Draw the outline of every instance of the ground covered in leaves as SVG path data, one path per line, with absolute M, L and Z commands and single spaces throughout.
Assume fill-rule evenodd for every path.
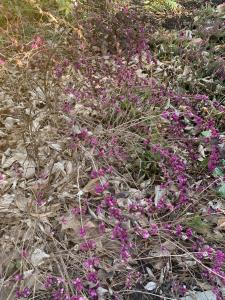
M 203 1 L 185 1 L 177 6 L 175 11 L 153 9 L 133 2 L 122 5 L 117 1 L 105 11 L 100 2 L 91 8 L 76 4 L 70 16 L 63 17 L 53 4 L 50 11 L 46 0 L 41 8 L 35 2 L 30 6 L 8 8 L 6 0 L 0 6 L 3 13 L 0 22 L 2 28 L 0 59 L 0 158 L 0 300 L 25 299 L 81 300 L 92 299 L 191 299 L 186 296 L 196 294 L 199 300 L 206 290 L 210 299 L 224 300 L 225 278 L 225 245 L 224 241 L 225 223 L 225 42 L 225 6 L 218 3 L 211 5 Z

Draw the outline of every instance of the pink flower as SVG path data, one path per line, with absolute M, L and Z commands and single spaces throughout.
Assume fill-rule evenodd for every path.
M 25 248 L 23 251 L 22 249 L 20 253 L 21 257 L 23 257 L 24 258 L 28 256 L 28 252 Z
M 5 175 L 2 173 L 0 173 L 0 182 L 4 180 L 5 179 Z
M 93 136 L 93 138 L 92 136 L 90 142 L 92 146 L 96 146 L 98 144 L 98 140 L 97 137 Z
M 4 60 L 0 58 L 0 65 L 2 65 L 2 66 L 6 63 L 5 60 Z
M 44 40 L 39 36 L 38 36 L 34 38 L 32 42 L 31 47 L 33 49 L 37 49 L 42 46 L 44 45 Z
M 63 105 L 63 112 L 68 113 L 72 110 L 72 104 L 70 102 L 66 101 Z
M 106 173 L 112 174 L 113 170 L 113 168 L 111 166 L 106 169 Z

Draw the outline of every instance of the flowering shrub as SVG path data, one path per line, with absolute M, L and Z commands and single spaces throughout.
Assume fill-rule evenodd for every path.
M 215 199 L 222 202 L 225 195 L 224 186 L 224 126 L 217 120 L 224 117 L 225 107 L 223 102 L 216 101 L 206 94 L 176 89 L 172 84 L 166 85 L 154 73 L 160 65 L 159 57 L 151 50 L 147 27 L 134 14 L 134 10 L 124 7 L 120 12 L 124 18 L 121 29 L 121 39 L 125 39 L 125 44 L 103 54 L 95 51 L 82 41 L 77 41 L 81 48 L 61 59 L 57 52 L 52 62 L 52 70 L 46 72 L 43 81 L 46 94 L 42 98 L 44 110 L 35 99 L 29 107 L 31 121 L 28 126 L 24 125 L 24 131 L 28 130 L 29 134 L 23 136 L 27 150 L 32 149 L 32 158 L 37 164 L 32 180 L 28 177 L 23 183 L 25 159 L 17 154 L 16 159 L 9 163 L 8 176 L 14 176 L 11 184 L 18 193 L 17 205 L 27 219 L 23 220 L 21 228 L 28 226 L 29 231 L 23 237 L 25 241 L 18 245 L 20 255 L 15 254 L 14 261 L 20 261 L 4 276 L 14 282 L 17 299 L 32 298 L 34 293 L 43 298 L 44 293 L 49 299 L 62 300 L 105 299 L 129 299 L 128 295 L 135 291 L 168 297 L 178 298 L 195 289 L 199 290 L 206 285 L 212 287 L 218 299 L 222 299 L 221 290 L 225 283 L 223 237 L 220 233 L 221 226 L 210 223 L 213 216 L 220 217 L 224 212 L 223 206 L 214 204 Z M 34 67 L 32 75 L 43 66 L 48 44 L 38 36 L 32 40 L 31 52 L 42 57 L 42 64 Z M 30 245 L 27 235 L 34 231 L 34 244 Z M 20 193 L 25 184 L 24 201 L 20 203 Z M 88 31 L 89 42 L 96 35 Z M 118 22 L 118 13 L 110 24 Z M 2 172 L 0 184 L 6 179 Z M 112 25 L 105 24 L 108 33 Z M 132 17 L 133 24 L 126 23 Z M 7 197 L 6 206 L 12 200 Z M 44 243 L 39 241 L 44 235 Z M 28 164 L 27 169 L 33 169 Z M 26 274 L 28 266 L 30 273 Z M 35 280 L 28 280 L 29 276 Z M 41 113 L 36 117 L 37 111 Z

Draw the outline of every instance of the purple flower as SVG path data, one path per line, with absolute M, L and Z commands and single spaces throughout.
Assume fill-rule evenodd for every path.
M 110 207 L 109 212 L 110 216 L 118 220 L 122 220 L 122 216 L 121 211 L 119 208 Z
M 124 246 L 123 244 L 120 251 L 120 255 L 121 257 L 124 261 L 127 261 L 128 257 L 129 259 L 131 255 L 130 252 L 130 247 L 128 245 L 124 244 Z
M 81 229 L 80 227 L 79 234 L 82 238 L 83 237 L 85 236 L 87 232 L 86 231 L 85 227 L 82 227 Z
M 98 266 L 100 262 L 98 257 L 92 257 L 88 259 L 84 262 L 84 267 L 86 268 L 93 269 L 93 268 Z
M 102 222 L 101 222 L 98 227 L 99 231 L 100 234 L 104 234 L 106 229 L 105 226 L 106 225 Z
M 194 97 L 195 100 L 202 101 L 208 101 L 209 97 L 203 94 L 195 94 Z
M 91 173 L 90 177 L 91 175 L 91 178 L 98 178 L 98 171 L 94 170 L 92 170 Z
M 96 284 L 98 282 L 97 273 L 95 272 L 89 272 L 86 277 L 88 281 L 89 281 Z
M 189 238 L 190 239 L 193 235 L 192 229 L 190 228 L 189 227 L 186 231 L 186 235 L 188 239 Z
M 16 298 L 19 299 L 23 297 L 24 298 L 28 298 L 31 294 L 31 290 L 27 287 L 25 288 L 21 291 L 18 289 L 16 291 Z
M 77 292 L 81 292 L 84 288 L 82 281 L 80 278 L 76 278 L 76 279 L 72 281 L 73 285 L 74 285 Z
M 97 299 L 98 295 L 96 289 L 92 288 L 89 288 L 88 291 L 89 296 L 93 298 L 91 299 Z
M 220 268 L 224 263 L 225 261 L 225 253 L 223 251 L 219 250 L 217 250 L 215 254 L 214 261 L 214 267 Z
M 80 244 L 79 249 L 79 250 L 84 252 L 95 249 L 96 248 L 96 244 L 95 241 L 91 240 L 87 241 L 83 243 Z
M 213 172 L 216 167 L 218 166 L 219 162 L 219 160 L 220 156 L 219 151 L 217 146 L 213 145 L 212 148 L 208 163 L 208 168 L 210 172 Z
M 99 194 L 103 193 L 107 188 L 108 190 L 109 184 L 108 182 L 107 182 L 103 184 L 99 184 L 95 186 L 95 192 Z
M 151 224 L 150 229 L 150 234 L 154 236 L 157 235 L 158 235 L 159 229 L 157 224 Z
M 23 281 L 23 274 L 17 274 L 14 276 L 14 280 L 17 282 L 21 281 L 22 279 Z
M 105 197 L 104 201 L 106 206 L 112 207 L 116 205 L 117 205 L 117 203 L 116 199 L 111 196 L 106 196 L 108 197 Z
M 28 298 L 31 294 L 31 290 L 27 287 L 26 288 L 25 287 L 22 293 L 22 294 L 24 298 Z
M 127 230 L 121 227 L 121 225 L 117 224 L 113 229 L 112 233 L 112 237 L 113 239 L 117 239 L 123 242 L 127 241 L 128 237 Z
M 176 235 L 180 237 L 182 235 L 182 231 L 183 229 L 181 225 L 177 225 L 176 228 Z
M 148 239 L 150 235 L 148 231 L 148 230 L 140 228 L 137 230 L 137 231 L 140 236 L 144 239 Z
M 170 115 L 169 111 L 165 111 L 161 114 L 164 119 L 169 120 L 170 116 Z

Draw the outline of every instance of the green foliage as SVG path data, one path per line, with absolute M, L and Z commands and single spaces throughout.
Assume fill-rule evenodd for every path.
M 149 151 L 145 151 L 142 156 L 141 159 L 141 165 L 142 173 L 148 177 L 149 179 L 152 175 L 153 174 L 159 174 L 160 170 L 159 171 L 158 163 L 156 162 L 160 161 L 160 155 L 158 154 L 154 154 Z
M 212 135 L 211 130 L 206 130 L 208 131 L 202 131 L 201 134 L 202 136 L 207 137 L 211 137 L 211 133 Z
M 223 177 L 224 175 L 224 173 L 221 167 L 216 167 L 213 173 L 213 176 L 216 177 Z
M 223 182 L 223 183 L 218 190 L 218 192 L 221 197 L 225 197 L 225 182 Z
M 57 1 L 59 11 L 63 13 L 66 17 L 67 16 L 72 12 L 72 0 L 56 0 L 56 3 Z
M 187 225 L 193 229 L 197 232 L 202 233 L 202 234 L 208 232 L 209 226 L 203 222 L 200 216 L 198 215 L 194 215 L 192 218 L 187 221 L 186 220 L 186 225 Z
M 15 0 L 10 1 L 6 0 L 3 0 L 1 4 L 1 8 L 0 25 L 3 26 L 7 23 L 7 19 L 18 18 L 33 18 L 35 21 L 39 16 L 39 14 L 35 8 L 29 3 L 25 1 Z
M 175 11 L 179 8 L 179 4 L 174 0 L 145 0 L 145 7 L 151 10 L 158 11 L 166 11 L 170 10 L 171 11 Z
M 7 24 L 7 22 L 18 20 L 22 23 L 26 22 L 30 22 L 35 23 L 34 21 L 43 21 L 43 16 L 41 12 L 38 8 L 48 11 L 55 10 L 56 8 L 56 4 L 55 0 L 40 0 L 33 3 L 33 2 L 26 0 L 20 1 L 22 0 L 2 0 L 0 6 L 1 10 L 0 19 L 0 26 L 3 26 Z
M 222 165 L 215 168 L 213 172 L 213 176 L 216 178 L 221 179 L 221 182 L 219 187 L 217 191 L 218 192 L 219 196 L 225 198 L 225 183 L 223 179 L 225 175 L 225 171 L 224 169 L 225 165 L 225 161 L 223 158 L 221 161 Z

